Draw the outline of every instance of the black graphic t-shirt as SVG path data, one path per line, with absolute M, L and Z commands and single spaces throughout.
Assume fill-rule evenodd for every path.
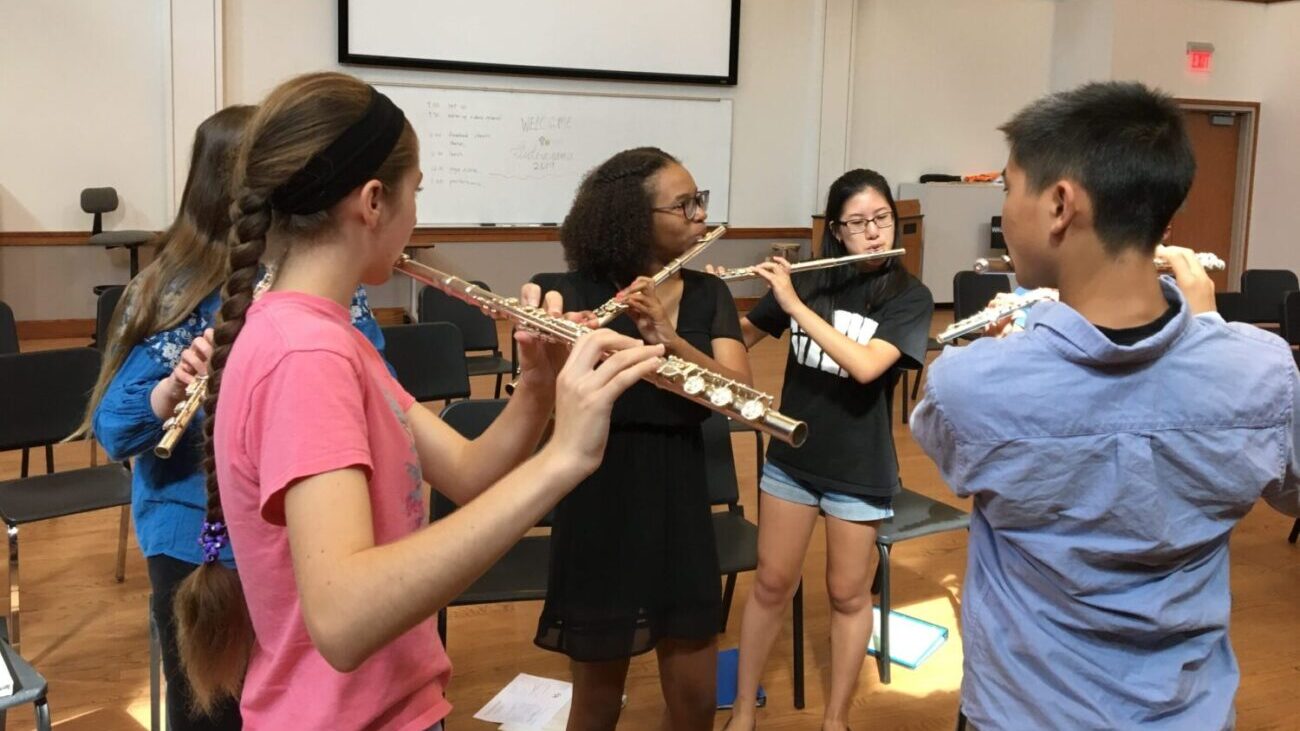
M 784 312 L 769 291 L 747 316 L 752 325 L 776 338 L 788 327 L 792 330 L 779 409 L 785 414 L 808 423 L 808 439 L 802 447 L 796 449 L 777 441 L 771 442 L 766 456 L 789 475 L 812 483 L 819 489 L 873 497 L 890 497 L 899 490 L 898 467 L 889 419 L 888 386 L 897 368 L 906 363 L 914 367 L 923 364 L 933 308 L 932 293 L 911 275 L 900 293 L 872 311 L 867 311 L 868 290 L 876 274 L 864 274 L 837 298 L 832 324 L 837 330 L 862 345 L 876 338 L 896 346 L 903 354 L 894 369 L 869 384 L 859 384 Z

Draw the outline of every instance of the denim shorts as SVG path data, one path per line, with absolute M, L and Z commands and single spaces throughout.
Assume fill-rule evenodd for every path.
M 764 492 L 776 498 L 802 505 L 819 507 L 825 514 L 842 520 L 854 522 L 869 522 L 882 520 L 893 516 L 892 499 L 861 496 L 832 491 L 823 491 L 793 477 L 769 461 L 765 463 L 759 487 Z

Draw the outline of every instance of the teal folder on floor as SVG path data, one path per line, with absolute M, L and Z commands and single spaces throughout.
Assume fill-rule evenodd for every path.
M 717 709 L 730 709 L 734 704 L 737 688 L 738 656 L 738 649 L 734 648 L 720 651 L 718 656 L 716 693 Z M 766 698 L 764 689 L 760 686 L 757 692 L 757 706 L 761 707 L 765 705 Z
M 914 670 L 942 646 L 948 637 L 949 632 L 947 628 L 894 611 L 890 611 L 890 658 L 892 662 Z M 873 632 L 867 654 L 878 655 L 880 622 L 880 610 L 878 606 L 873 608 Z

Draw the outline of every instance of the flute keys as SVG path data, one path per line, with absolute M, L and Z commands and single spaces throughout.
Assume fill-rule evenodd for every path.
M 743 403 L 740 408 L 740 413 L 743 418 L 750 421 L 755 421 L 761 418 L 766 413 L 766 408 L 763 403 L 755 399 L 751 399 Z
M 723 407 L 729 405 L 733 402 L 734 398 L 732 391 L 728 388 L 724 386 L 712 390 L 709 394 L 710 401 L 714 406 Z
M 687 378 L 683 385 L 684 392 L 692 396 L 696 396 L 704 392 L 706 388 L 706 383 L 704 378 L 698 375 L 694 375 Z

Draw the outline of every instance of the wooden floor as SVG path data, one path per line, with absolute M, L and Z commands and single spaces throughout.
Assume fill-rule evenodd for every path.
M 22 528 L 23 654 L 47 677 L 55 727 L 66 730 L 124 731 L 149 727 L 149 689 L 146 603 L 149 587 L 144 562 L 132 540 L 125 584 L 112 579 L 118 513 L 112 511 L 41 523 Z M 1243 675 L 1238 704 L 1239 729 L 1300 730 L 1300 549 L 1284 541 L 1291 522 L 1261 504 L 1239 525 L 1232 540 L 1232 637 Z M 892 558 L 894 608 L 950 628 L 950 641 L 916 672 L 895 666 L 892 685 L 881 685 L 873 662 L 866 663 L 850 720 L 856 728 L 946 731 L 953 728 L 961 673 L 960 629 L 957 621 L 966 554 L 964 533 L 956 532 L 901 544 Z M 471 716 L 518 672 L 567 679 L 567 664 L 560 656 L 537 649 L 531 642 L 541 603 L 520 603 L 451 610 L 448 644 L 456 672 L 448 694 L 456 709 L 449 720 L 450 729 L 489 728 Z M 788 621 L 763 678 L 769 702 L 758 718 L 763 729 L 806 729 L 818 727 L 829 661 L 828 610 L 823 580 L 825 565 L 824 537 L 819 526 L 805 565 L 807 708 L 797 712 L 792 705 L 792 661 Z M 620 729 L 660 729 L 662 706 L 652 654 L 634 660 L 627 685 L 628 703 Z M 910 488 L 968 510 L 970 504 L 952 497 L 904 426 L 894 426 L 904 483 Z M 758 387 L 778 394 L 785 353 L 783 343 L 766 341 L 754 350 L 754 366 Z M 737 466 L 747 515 L 755 515 L 754 441 L 751 434 L 734 436 Z M 741 610 L 749 589 L 749 577 L 742 574 L 723 647 L 736 646 Z M 81 443 L 57 448 L 59 470 L 88 464 L 88 447 Z M 18 453 L 1 453 L 0 480 L 18 476 Z M 9 729 L 32 728 L 32 710 L 25 708 L 9 712 Z M 39 341 L 22 344 L 27 349 L 80 345 L 83 341 Z M 491 379 L 475 379 L 475 397 L 491 396 Z M 935 329 L 951 320 L 950 312 L 936 314 Z M 716 726 L 720 728 L 728 716 L 719 712 Z M 33 462 L 44 464 L 38 451 Z

